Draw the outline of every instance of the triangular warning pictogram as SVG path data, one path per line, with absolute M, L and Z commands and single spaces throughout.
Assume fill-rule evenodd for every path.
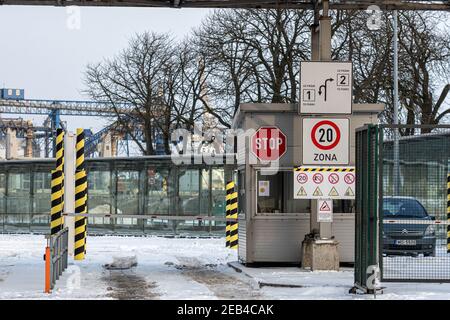
M 339 196 L 339 193 L 337 191 L 335 187 L 333 187 L 329 193 L 328 195 L 331 196 Z
M 324 201 L 320 207 L 320 211 L 325 212 L 330 212 L 331 210 L 330 206 L 328 205 L 327 201 Z
M 348 187 L 347 192 L 346 190 L 345 196 L 347 196 L 351 197 L 355 196 L 355 195 L 352 189 L 350 188 L 352 187 Z
M 313 194 L 313 196 L 323 196 L 323 194 L 319 187 L 317 187 Z
M 303 197 L 307 196 L 307 194 L 304 188 L 302 187 L 301 187 L 297 194 L 297 196 L 299 196 Z

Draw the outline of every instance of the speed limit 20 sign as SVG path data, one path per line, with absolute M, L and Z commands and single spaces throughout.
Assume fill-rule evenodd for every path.
M 349 162 L 349 119 L 303 118 L 303 147 L 302 152 L 303 164 L 308 165 L 347 165 Z

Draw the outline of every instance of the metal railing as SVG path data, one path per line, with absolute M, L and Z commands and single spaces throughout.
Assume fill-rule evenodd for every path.
M 46 235 L 47 243 L 46 251 L 44 259 L 45 261 L 45 292 L 50 293 L 60 276 L 68 266 L 68 228 L 65 228 L 53 235 Z

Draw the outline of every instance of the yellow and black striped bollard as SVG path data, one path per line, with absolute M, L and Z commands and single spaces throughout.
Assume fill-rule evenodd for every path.
M 230 247 L 230 220 L 229 222 L 230 216 L 230 207 L 231 197 L 233 192 L 234 186 L 234 182 L 228 182 L 226 185 L 226 246 L 227 248 Z
M 86 214 L 87 212 L 86 204 L 87 192 L 87 179 L 85 169 L 80 171 L 76 171 L 75 178 L 75 214 Z M 86 216 L 75 216 L 75 260 L 82 260 L 85 258 L 86 248 L 86 242 L 87 220 Z
M 87 178 L 84 163 L 84 129 L 77 129 L 76 142 L 76 161 L 75 184 L 75 214 L 87 214 Z M 87 218 L 83 216 L 75 216 L 75 260 L 81 260 L 85 259 L 86 247 Z
M 62 218 L 62 176 L 63 176 L 62 171 L 58 170 L 52 170 L 51 175 L 51 219 L 50 225 L 51 231 L 51 235 L 58 233 L 62 228 L 63 221 Z
M 238 214 L 238 194 L 235 188 L 235 183 L 230 181 L 227 185 L 227 192 L 228 214 L 228 218 L 231 220 L 228 222 L 229 228 L 228 226 L 229 236 L 228 238 L 229 242 L 229 247 L 232 249 L 237 249 L 238 245 L 238 220 L 237 222 Z
M 55 143 L 56 150 L 55 154 L 56 158 L 56 168 L 54 169 L 61 171 L 62 173 L 62 178 L 61 199 L 61 210 L 63 213 L 64 209 L 64 130 L 60 128 L 59 127 L 56 131 L 56 145 Z M 64 224 L 64 218 L 62 218 L 62 224 Z
M 448 174 L 447 179 L 447 224 L 448 222 L 447 229 L 447 253 L 450 253 L 450 174 Z

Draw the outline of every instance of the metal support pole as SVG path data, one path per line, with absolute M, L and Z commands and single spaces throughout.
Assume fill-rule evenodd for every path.
M 399 109 L 398 74 L 398 13 L 396 9 L 393 13 L 393 42 L 394 68 L 393 73 L 394 82 L 393 121 L 393 125 L 398 125 L 399 121 Z M 399 186 L 400 182 L 399 167 L 399 135 L 398 128 L 394 128 L 394 162 L 393 175 L 394 195 L 399 195 Z
M 322 16 L 320 18 L 320 36 L 319 34 L 320 40 L 320 61 L 331 61 L 331 18 L 329 15 L 329 4 L 328 0 L 324 0 L 322 4 L 323 4 Z
M 319 20 L 319 61 L 331 61 L 331 18 L 329 15 L 329 0 L 324 0 L 322 3 L 322 14 Z M 332 239 L 332 223 L 327 222 L 323 222 L 317 223 L 317 214 L 318 200 L 312 200 L 311 211 L 311 221 L 310 225 L 313 230 L 319 228 L 319 234 L 321 239 Z
M 311 61 L 319 61 L 320 59 L 320 39 L 319 34 L 320 36 L 319 27 L 320 13 L 317 1 L 314 4 L 314 21 L 312 25 L 310 26 L 311 34 Z

